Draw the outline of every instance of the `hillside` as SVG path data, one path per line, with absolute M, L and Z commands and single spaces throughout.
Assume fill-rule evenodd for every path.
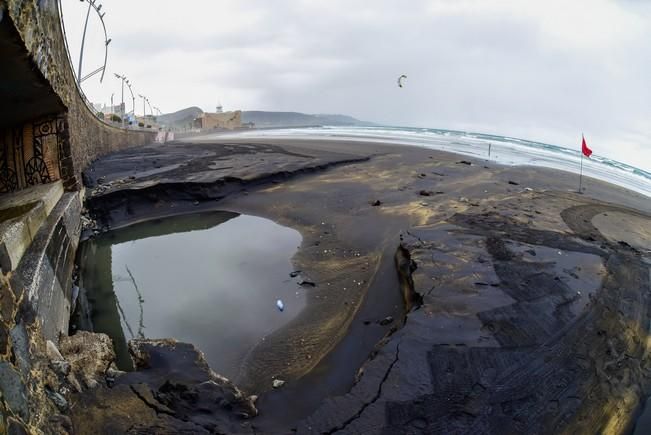
M 195 106 L 187 108 L 174 112 L 157 116 L 157 120 L 160 124 L 172 127 L 186 127 L 190 124 L 192 124 L 193 120 L 203 113 L 203 110 L 198 107 Z
M 242 123 L 252 123 L 257 127 L 287 127 L 310 126 L 332 125 L 339 126 L 370 126 L 375 124 L 369 122 L 361 121 L 357 119 L 346 115 L 334 114 L 308 114 L 297 112 L 253 111 L 242 111 Z M 163 125 L 174 128 L 187 128 L 195 118 L 204 112 L 198 107 L 194 106 L 171 113 L 161 115 L 157 117 L 158 122 Z
M 373 125 L 372 123 L 361 121 L 350 116 L 335 114 L 306 114 L 298 112 L 251 111 L 242 111 L 242 122 L 247 123 L 252 122 L 257 127 L 280 127 L 303 126 L 334 125 L 340 126 L 367 125 Z

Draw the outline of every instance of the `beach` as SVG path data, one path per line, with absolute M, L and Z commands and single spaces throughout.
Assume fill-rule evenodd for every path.
M 530 166 L 505 166 L 489 160 L 418 147 L 372 141 L 263 137 L 223 138 L 216 136 L 122 151 L 96 161 L 85 174 L 88 215 L 93 224 L 86 228 L 85 237 L 161 217 L 217 210 L 263 217 L 300 232 L 303 242 L 291 262 L 309 284 L 306 306 L 297 317 L 251 349 L 234 383 L 246 394 L 256 394 L 258 417 L 240 421 L 235 416 L 225 419 L 243 433 L 406 433 L 520 431 L 533 427 L 543 432 L 624 432 L 631 429 L 651 386 L 645 373 L 651 364 L 648 317 L 650 312 L 651 202 L 645 195 L 584 176 L 582 194 L 577 193 L 577 174 Z M 138 406 L 155 421 L 158 414 L 128 391 L 105 389 L 95 393 L 97 408 L 108 401 Z M 72 411 L 75 425 L 102 427 L 107 420 L 120 422 L 120 413 L 106 409 L 84 422 L 85 411 Z M 136 381 L 148 385 L 154 401 L 160 385 L 133 371 L 117 379 L 126 386 Z M 161 425 L 178 429 L 180 423 L 166 419 Z M 272 389 L 274 378 L 287 382 L 282 388 Z M 207 430 L 190 411 L 188 419 Z

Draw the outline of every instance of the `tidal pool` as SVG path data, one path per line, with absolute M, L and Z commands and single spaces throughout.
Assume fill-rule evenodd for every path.
M 115 343 L 119 366 L 123 369 L 132 368 L 126 344 L 131 338 L 172 338 L 194 344 L 203 351 L 212 369 L 234 380 L 238 380 L 238 368 L 246 355 L 258 342 L 293 319 L 306 304 L 305 289 L 299 286 L 300 276 L 290 277 L 293 268 L 290 260 L 303 240 L 298 232 L 263 218 L 226 212 L 212 212 L 167 218 L 138 224 L 102 235 L 83 244 L 80 257 L 80 287 L 78 328 L 107 333 Z M 275 302 L 280 299 L 285 305 L 281 312 Z

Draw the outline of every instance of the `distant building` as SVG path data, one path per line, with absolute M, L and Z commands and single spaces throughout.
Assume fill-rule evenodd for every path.
M 195 128 L 203 130 L 222 129 L 229 129 L 227 130 L 237 129 L 242 127 L 241 118 L 241 111 L 237 111 L 214 113 L 204 113 L 195 119 L 193 124 Z
M 120 114 L 125 113 L 125 105 L 124 103 L 117 105 L 111 106 L 98 103 L 93 103 L 92 105 L 96 112 L 101 112 L 105 114 L 109 113 L 110 114 Z
M 149 128 L 153 128 L 157 129 L 159 128 L 159 124 L 157 122 L 156 117 L 155 117 L 151 115 L 148 115 L 144 117 L 140 116 L 137 116 L 135 120 L 138 126 L 140 127 Z

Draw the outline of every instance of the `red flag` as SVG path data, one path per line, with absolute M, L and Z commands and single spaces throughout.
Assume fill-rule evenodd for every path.
M 582 152 L 586 157 L 590 157 L 592 153 L 592 151 L 587 145 L 584 137 L 582 135 Z

